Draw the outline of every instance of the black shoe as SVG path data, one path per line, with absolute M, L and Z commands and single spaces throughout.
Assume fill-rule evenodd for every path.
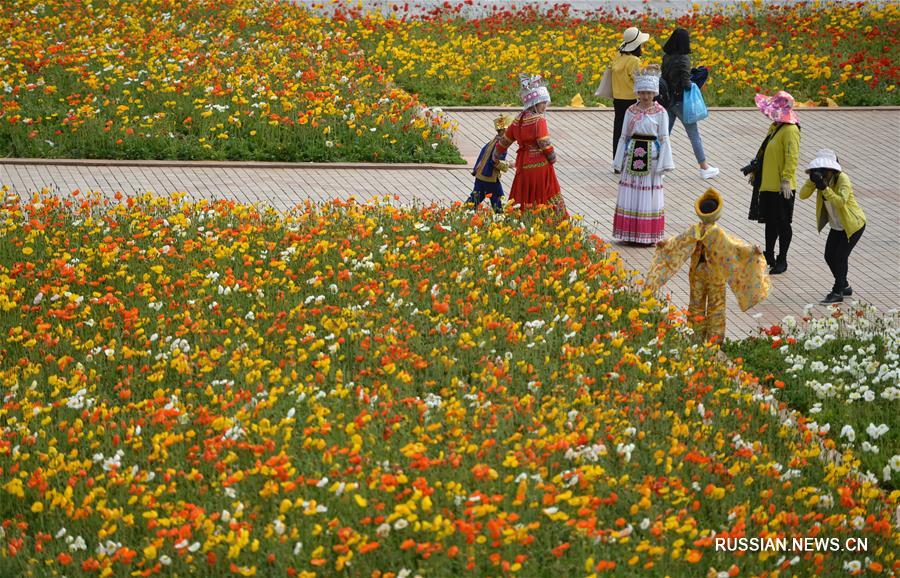
M 843 295 L 837 293 L 831 292 L 819 303 L 824 304 L 828 304 L 843 303 Z
M 786 261 L 787 260 L 782 260 L 778 259 L 774 266 L 770 269 L 769 274 L 772 275 L 776 275 L 781 274 L 787 271 L 788 267 Z
M 776 263 L 776 259 L 775 258 L 774 253 L 763 252 L 764 257 L 767 265 L 770 268 L 774 267 Z
M 851 296 L 853 295 L 853 291 L 852 287 L 848 286 L 842 290 L 841 294 L 844 296 Z

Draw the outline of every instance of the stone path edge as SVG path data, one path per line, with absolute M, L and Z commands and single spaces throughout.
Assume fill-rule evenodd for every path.
M 463 164 L 411 163 L 370 163 L 336 162 L 332 163 L 318 162 L 294 162 L 182 160 L 98 159 L 63 158 L 26 158 L 6 157 L 0 159 L 0 165 L 71 166 L 154 167 L 215 168 L 273 169 L 340 169 L 363 170 L 471 170 L 468 162 Z M 848 111 L 900 111 L 900 106 L 874 106 L 870 107 L 798 107 L 804 114 L 808 112 Z M 521 109 L 513 106 L 449 106 L 436 107 L 448 112 L 505 112 Z M 590 107 L 547 107 L 551 111 L 580 112 L 613 111 L 613 107 L 594 106 Z M 755 111 L 757 107 L 710 107 L 710 111 Z
M 837 107 L 817 106 L 813 107 L 795 106 L 796 111 L 804 113 L 809 112 L 856 111 L 900 111 L 900 106 L 886 105 L 879 106 L 851 106 Z M 483 112 L 520 110 L 521 106 L 485 105 L 463 106 L 444 106 L 436 105 L 429 108 L 439 108 L 443 111 L 452 112 Z M 604 106 L 597 105 L 580 107 L 562 106 L 548 106 L 547 111 L 581 112 L 614 111 L 613 106 Z M 757 111 L 758 107 L 722 107 L 712 106 L 707 108 L 711 112 L 718 111 Z
M 203 160 L 199 161 L 179 160 L 84 159 L 64 158 L 8 158 L 0 158 L 0 165 L 89 166 L 101 166 L 124 167 L 128 166 L 151 167 L 227 168 L 258 169 L 342 169 L 365 170 L 471 170 L 468 164 L 402 163 L 362 163 L 340 162 L 331 163 L 317 162 L 304 163 L 300 162 L 228 161 L 215 161 Z

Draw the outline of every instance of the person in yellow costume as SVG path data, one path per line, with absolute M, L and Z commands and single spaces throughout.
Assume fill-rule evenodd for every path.
M 706 340 L 724 338 L 726 321 L 726 301 L 725 288 L 727 284 L 735 295 L 742 311 L 746 311 L 767 297 L 770 285 L 765 259 L 760 248 L 730 235 L 716 223 L 722 211 L 722 198 L 717 190 L 710 188 L 695 201 L 695 211 L 701 220 L 678 236 L 659 241 L 646 281 L 646 286 L 654 292 L 666 283 L 682 266 L 689 257 L 691 262 L 689 275 L 690 287 L 689 321 L 696 334 Z

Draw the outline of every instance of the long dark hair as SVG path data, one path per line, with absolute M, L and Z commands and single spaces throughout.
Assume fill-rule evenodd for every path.
M 673 55 L 685 55 L 691 53 L 689 32 L 683 28 L 676 28 L 663 46 L 663 50 L 666 54 Z

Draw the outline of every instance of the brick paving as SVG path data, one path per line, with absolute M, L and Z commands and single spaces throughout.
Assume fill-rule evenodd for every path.
M 133 194 L 151 191 L 162 195 L 181 190 L 193 198 L 229 198 L 244 202 L 261 202 L 285 210 L 308 199 L 317 201 L 354 196 L 360 199 L 386 194 L 397 195 L 404 203 L 447 204 L 466 199 L 472 182 L 468 167 L 429 166 L 425 167 L 346 165 L 335 166 L 250 163 L 89 163 L 3 159 L 0 163 L 0 184 L 9 185 L 14 193 L 27 194 L 45 187 L 65 193 L 76 189 Z M 857 298 L 886 311 L 900 306 L 900 108 L 869 109 L 804 109 L 799 112 L 802 126 L 801 169 L 819 148 L 834 148 L 854 184 L 856 196 L 868 218 L 867 229 L 851 257 L 849 278 Z M 762 244 L 763 226 L 746 220 L 750 188 L 738 170 L 755 154 L 769 123 L 754 109 L 715 109 L 700 125 L 708 161 L 723 171 L 709 182 L 700 179 L 684 129 L 677 123 L 672 139 L 677 169 L 665 179 L 667 234 L 676 234 L 695 221 L 692 202 L 709 185 L 715 186 L 726 199 L 721 226 L 747 240 Z M 570 212 L 580 213 L 591 230 L 605 239 L 610 235 L 618 182 L 611 170 L 612 109 L 550 109 L 548 122 L 560 159 L 556 168 Z M 805 305 L 818 302 L 830 288 L 833 279 L 822 257 L 826 235 L 815 231 L 815 198 L 796 203 L 788 273 L 774 277 L 770 299 L 747 313 L 740 312 L 729 292 L 728 337 L 741 338 L 790 315 L 801 315 Z M 447 111 L 460 124 L 455 141 L 469 163 L 492 132 L 492 119 L 500 109 L 455 109 Z M 613 245 L 629 267 L 645 273 L 652 255 L 652 249 Z M 687 274 L 684 269 L 665 289 L 676 305 L 686 306 L 688 298 Z M 507 190 L 513 177 L 504 177 Z

